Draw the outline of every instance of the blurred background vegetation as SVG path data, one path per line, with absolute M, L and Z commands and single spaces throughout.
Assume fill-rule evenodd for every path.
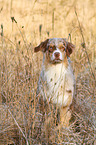
M 60 0 L 56 1 L 52 0 L 0 0 L 0 145 L 11 144 L 15 145 L 34 144 L 95 144 L 96 122 L 95 118 L 96 106 L 96 92 L 95 87 L 96 83 L 95 78 L 95 73 L 96 65 L 95 67 L 96 57 L 96 0 L 87 0 L 83 1 L 75 0 Z M 34 47 L 44 40 L 53 37 L 59 37 L 66 38 L 77 46 L 74 52 L 71 57 L 71 61 L 76 79 L 76 89 L 75 98 L 76 96 L 75 104 L 75 108 L 73 112 L 73 121 L 69 129 L 62 129 L 62 132 L 55 131 L 56 124 L 53 121 L 52 125 L 48 134 L 46 134 L 46 112 L 43 120 L 39 113 L 39 120 L 36 112 L 36 106 L 38 106 L 36 99 L 36 93 L 37 83 L 40 71 L 42 60 L 42 53 L 34 54 Z

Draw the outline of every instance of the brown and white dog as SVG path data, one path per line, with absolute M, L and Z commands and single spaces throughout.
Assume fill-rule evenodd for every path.
M 74 91 L 74 87 L 75 81 L 74 76 L 69 63 L 68 58 L 73 51 L 75 47 L 72 43 L 66 41 L 66 39 L 62 38 L 51 38 L 53 39 L 48 39 L 43 42 L 38 46 L 34 48 L 35 53 L 36 52 L 41 51 L 43 52 L 43 61 L 42 68 L 38 84 L 37 94 L 39 94 L 40 93 L 43 97 L 44 100 L 47 100 L 52 103 L 57 105 L 60 109 L 60 121 L 66 126 L 70 125 L 69 124 L 69 120 L 71 117 L 70 106 L 72 102 Z

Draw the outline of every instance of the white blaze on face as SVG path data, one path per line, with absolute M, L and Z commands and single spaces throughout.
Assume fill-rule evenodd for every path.
M 63 60 L 61 51 L 57 48 L 56 47 L 56 51 L 55 49 L 52 55 L 51 60 L 54 61 L 56 59 L 55 54 L 55 53 L 59 53 L 60 54 L 59 59 L 62 60 Z

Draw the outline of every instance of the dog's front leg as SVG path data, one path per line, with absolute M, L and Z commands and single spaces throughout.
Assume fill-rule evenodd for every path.
M 69 121 L 71 117 L 71 113 L 69 109 L 69 107 L 61 107 L 60 110 L 60 122 L 62 126 L 67 127 L 69 126 Z

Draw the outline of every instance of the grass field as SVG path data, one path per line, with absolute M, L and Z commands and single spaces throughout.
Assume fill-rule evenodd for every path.
M 91 144 L 95 145 L 96 135 L 96 80 L 95 81 L 96 75 L 96 65 L 95 67 L 96 59 L 96 0 L 87 0 L 83 1 L 75 0 L 60 0 L 56 1 L 50 0 L 0 0 L 0 145 L 4 145 L 8 144 L 15 145 L 33 145 L 31 144 L 40 145 L 48 145 L 71 144 L 75 145 L 84 144 Z M 62 128 L 62 130 L 56 130 L 56 114 L 57 110 L 51 103 L 49 106 L 49 113 L 52 119 L 50 123 L 46 114 L 46 108 L 45 110 L 45 114 L 40 113 L 38 109 L 38 100 L 36 100 L 36 92 L 38 77 L 39 77 L 42 60 L 42 53 L 34 54 L 34 47 L 44 40 L 52 37 L 59 37 L 66 38 L 74 44 L 76 45 L 75 50 L 71 57 L 71 62 L 74 72 L 76 80 L 76 90 L 75 94 L 74 107 L 72 113 L 73 114 L 69 128 Z

